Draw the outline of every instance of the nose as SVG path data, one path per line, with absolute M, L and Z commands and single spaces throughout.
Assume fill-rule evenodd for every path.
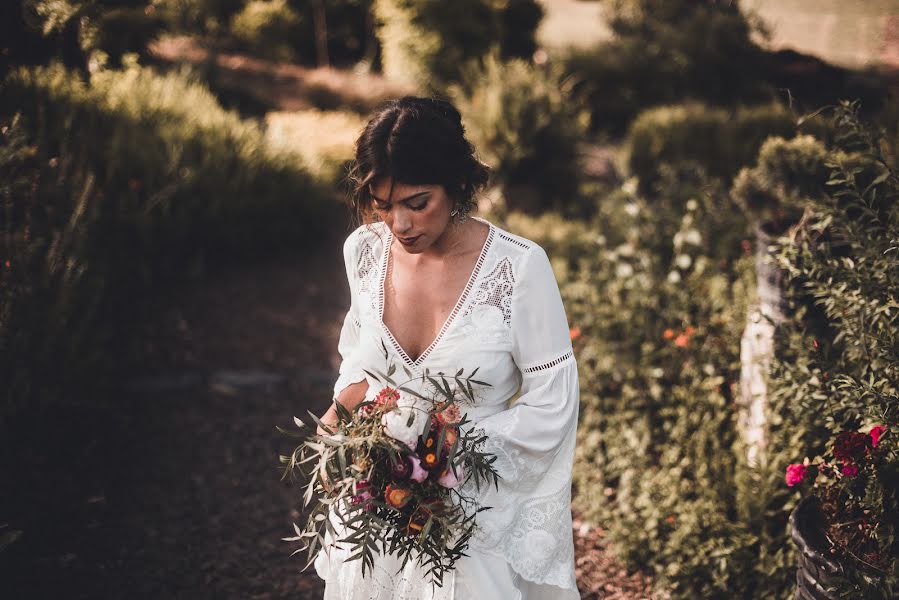
M 394 206 L 391 216 L 392 216 L 392 223 L 389 223 L 394 233 L 401 235 L 410 232 L 412 227 L 412 217 L 409 209 L 402 205 Z

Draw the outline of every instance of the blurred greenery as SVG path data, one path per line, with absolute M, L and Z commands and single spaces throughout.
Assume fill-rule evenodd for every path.
M 899 107 L 881 73 L 841 69 L 793 52 L 766 52 L 753 41 L 765 28 L 730 0 L 601 0 L 611 37 L 592 48 L 557 52 L 536 42 L 545 6 L 536 0 L 14 0 L 0 4 L 0 236 L 0 380 L 6 382 L 0 420 L 22 410 L 85 402 L 112 406 L 114 384 L 129 371 L 140 322 L 161 290 L 233 260 L 258 259 L 311 246 L 323 228 L 308 225 L 339 219 L 337 202 L 358 133 L 378 102 L 401 93 L 439 94 L 454 100 L 481 158 L 491 166 L 496 219 L 547 248 L 563 292 L 581 371 L 582 412 L 575 475 L 577 509 L 602 526 L 627 565 L 650 569 L 658 591 L 676 598 L 790 598 L 796 565 L 785 522 L 797 495 L 782 484 L 784 464 L 816 449 L 838 428 L 892 419 L 896 375 L 894 299 L 895 180 L 877 178 L 899 153 Z M 741 335 L 756 294 L 755 236 L 782 232 L 780 264 L 792 277 L 789 321 L 781 327 L 772 383 L 768 459 L 750 467 L 737 425 Z M 862 97 L 873 131 L 851 117 L 800 119 L 800 114 L 845 97 Z M 156 50 L 177 39 L 185 51 L 171 60 Z M 212 91 L 247 113 L 228 111 Z M 851 377 L 852 385 L 837 386 L 836 373 Z M 825 349 L 809 350 L 810 335 Z
M 8 185 L 4 194 L 4 262 L 16 285 L 4 286 L 3 379 L 8 382 L 6 408 L 20 408 L 24 402 L 63 401 L 64 394 L 85 394 L 109 384 L 121 361 L 128 357 L 139 300 L 164 283 L 176 281 L 213 265 L 315 243 L 308 223 L 335 218 L 336 206 L 329 191 L 300 167 L 297 156 L 270 147 L 259 127 L 221 109 L 203 85 L 172 73 L 161 75 L 131 62 L 124 70 L 96 71 L 88 85 L 61 66 L 17 69 L 7 80 L 0 95 L 0 108 L 7 130 L 4 146 Z

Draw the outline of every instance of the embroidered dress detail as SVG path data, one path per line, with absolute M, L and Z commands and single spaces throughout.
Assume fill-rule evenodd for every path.
M 363 579 L 360 560 L 346 560 L 350 553 L 336 545 L 329 554 L 322 549 L 315 561 L 316 572 L 325 580 L 324 600 L 521 600 L 581 600 L 576 584 L 571 510 L 571 478 L 579 410 L 579 379 L 565 311 L 550 260 L 541 246 L 473 216 L 491 227 L 465 288 L 431 344 L 414 360 L 405 352 L 384 322 L 385 286 L 392 236 L 383 221 L 364 226 L 345 240 L 344 254 L 353 299 L 337 345 L 342 360 L 336 390 L 353 381 L 370 380 L 366 400 L 374 400 L 377 382 L 364 372 L 384 365 L 385 347 L 391 358 L 418 376 L 426 371 L 452 373 L 461 368 L 491 385 L 477 391 L 475 401 L 465 408 L 469 427 L 486 435 L 484 451 L 494 454 L 499 486 L 476 486 L 467 480 L 458 491 L 490 509 L 477 514 L 476 528 L 466 552 L 440 588 L 434 589 L 421 578 L 422 567 L 411 559 L 405 566 L 393 556 L 375 556 L 375 570 Z
M 519 246 L 526 249 L 530 249 L 532 247 L 525 242 L 519 239 L 513 237 L 504 233 L 500 232 L 499 236 L 504 240 L 511 243 Z
M 511 312 L 512 296 L 515 282 L 515 278 L 511 262 L 508 257 L 504 257 L 489 274 L 484 277 L 480 283 L 473 299 L 462 316 L 468 316 L 479 306 L 490 306 L 495 307 L 501 311 L 504 323 L 507 327 L 511 327 Z
M 367 239 L 362 242 L 357 261 L 356 274 L 359 285 L 359 292 L 369 297 L 370 308 L 376 309 L 372 292 L 374 282 L 377 281 L 377 260 L 376 260 L 372 241 Z
M 573 351 L 569 349 L 569 351 L 557 358 L 542 364 L 530 367 L 523 368 L 521 372 L 528 374 L 546 370 L 563 363 L 567 360 L 573 359 Z
M 428 347 L 423 351 L 419 357 L 413 360 L 400 345 L 384 321 L 385 294 L 384 290 L 387 271 L 393 237 L 392 232 L 388 232 L 382 259 L 382 263 L 378 300 L 378 313 L 380 317 L 380 322 L 387 337 L 400 357 L 411 366 L 418 367 L 440 342 L 453 323 L 460 310 L 465 304 L 474 283 L 477 279 L 482 266 L 488 253 L 494 237 L 494 227 L 489 223 L 489 228 L 487 237 L 482 247 L 475 265 L 461 294 L 437 335 Z

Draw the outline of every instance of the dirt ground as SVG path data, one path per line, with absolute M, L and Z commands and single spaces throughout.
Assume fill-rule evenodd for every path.
M 299 487 L 282 482 L 278 454 L 289 454 L 295 442 L 275 430 L 276 425 L 291 429 L 293 415 L 304 417 L 307 409 L 320 414 L 327 405 L 337 365 L 336 341 L 348 299 L 340 246 L 346 227 L 341 225 L 316 256 L 293 256 L 268 264 L 239 266 L 178 291 L 160 307 L 158 316 L 146 324 L 144 365 L 113 411 L 74 407 L 23 423 L 10 438 L 0 441 L 0 467 L 6 478 L 2 520 L 23 531 L 21 539 L 0 554 L 0 596 L 15 599 L 320 599 L 323 587 L 313 570 L 300 573 L 301 558 L 289 556 L 294 547 L 280 539 L 292 535 L 292 524 L 299 516 Z M 576 521 L 578 582 L 584 598 L 630 599 L 649 598 L 649 577 L 628 572 L 607 551 L 601 528 Z

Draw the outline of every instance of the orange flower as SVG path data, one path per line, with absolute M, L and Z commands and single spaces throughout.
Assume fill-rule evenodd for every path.
M 686 336 L 690 336 L 694 334 L 696 330 L 694 327 L 690 326 L 688 326 L 685 331 Z
M 429 469 L 433 468 L 437 466 L 439 462 L 436 452 L 427 452 L 423 457 L 421 462 L 425 467 Z M 435 441 L 429 438 L 425 445 L 429 445 L 428 442 L 433 445 Z
M 411 491 L 407 488 L 390 484 L 385 489 L 385 499 L 387 503 L 395 508 L 401 508 L 408 503 L 412 496 Z
M 666 519 L 666 522 L 669 524 L 673 525 L 675 522 L 675 518 L 673 515 L 669 515 Z
M 689 340 L 688 336 L 684 334 L 680 334 L 675 338 L 674 343 L 677 347 L 683 348 L 687 346 Z
M 671 329 L 665 329 L 663 333 L 663 338 L 667 340 L 672 340 L 675 336 L 675 332 Z
M 5 262 L 5 266 L 7 269 L 11 268 L 11 262 L 10 260 L 6 260 Z
M 576 326 L 570 329 L 570 339 L 573 341 L 579 338 L 582 334 L 580 327 Z

